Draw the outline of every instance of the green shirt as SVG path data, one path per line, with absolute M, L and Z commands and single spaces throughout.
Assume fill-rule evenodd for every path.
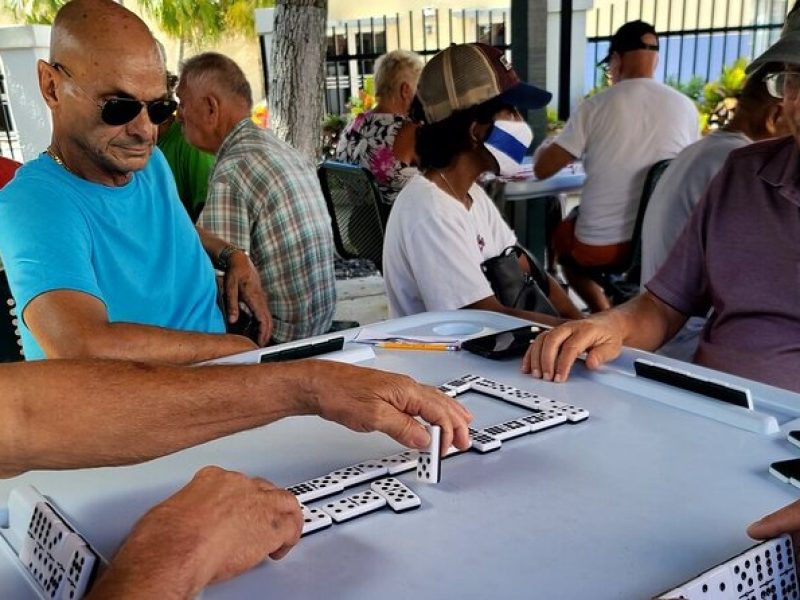
M 209 176 L 214 164 L 214 155 L 202 151 L 190 145 L 183 135 L 180 124 L 176 121 L 158 141 L 157 145 L 163 153 L 174 176 L 180 199 L 193 221 L 196 221 L 206 201 Z

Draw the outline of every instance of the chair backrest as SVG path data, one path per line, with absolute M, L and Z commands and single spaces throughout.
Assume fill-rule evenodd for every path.
M 18 317 L 16 313 L 16 306 L 11 294 L 6 274 L 4 270 L 0 268 L 0 302 L 2 302 L 2 307 L 0 307 L 0 362 L 16 362 L 24 360 L 24 356 L 18 326 Z
M 382 256 L 384 233 L 384 225 L 379 207 L 382 201 L 380 192 L 370 171 L 362 167 L 334 161 L 323 161 L 318 168 L 318 174 L 332 222 L 334 240 L 337 251 L 342 258 L 365 258 L 371 260 L 380 271 L 382 268 Z
M 630 265 L 627 270 L 627 274 L 626 279 L 633 283 L 639 283 L 641 267 L 642 243 L 641 239 L 644 219 L 647 207 L 651 196 L 660 178 L 673 159 L 664 159 L 651 166 L 646 176 L 641 196 L 631 242 L 632 246 L 632 251 Z

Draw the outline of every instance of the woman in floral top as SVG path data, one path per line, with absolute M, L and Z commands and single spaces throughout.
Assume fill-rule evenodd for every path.
M 391 205 L 399 192 L 410 178 L 417 173 L 414 147 L 416 126 L 407 115 L 416 92 L 417 81 L 423 66 L 421 58 L 415 53 L 402 50 L 395 50 L 380 57 L 375 66 L 374 80 L 378 103 L 375 108 L 356 117 L 343 131 L 337 147 L 336 158 L 340 161 L 364 166 L 372 172 L 380 189 L 384 203 Z

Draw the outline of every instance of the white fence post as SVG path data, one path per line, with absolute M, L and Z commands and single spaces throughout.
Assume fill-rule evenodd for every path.
M 20 142 L 23 160 L 33 159 L 46 149 L 50 142 L 52 129 L 50 114 L 46 104 L 42 98 L 39 90 L 36 64 L 39 59 L 49 60 L 50 27 L 39 25 L 0 27 L 0 55 L 5 69 L 6 85 L 12 120 Z
M 583 95 L 586 52 L 587 43 L 586 28 L 586 12 L 593 8 L 594 0 L 573 0 L 570 73 L 570 108 L 574 108 Z M 559 60 L 561 0 L 548 0 L 547 7 L 547 55 L 546 88 L 553 93 L 553 100 L 551 106 L 558 106 L 559 80 Z

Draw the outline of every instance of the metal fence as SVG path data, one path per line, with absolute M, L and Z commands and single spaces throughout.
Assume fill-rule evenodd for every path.
M 739 58 L 751 60 L 762 52 L 777 39 L 786 16 L 792 4 L 785 0 L 632 0 L 620 0 L 609 5 L 595 9 L 587 14 L 587 47 L 584 80 L 586 84 L 585 92 L 600 84 L 603 74 L 595 65 L 606 56 L 612 33 L 624 23 L 639 18 L 654 25 L 659 33 L 660 59 L 656 77 L 662 81 L 678 81 L 684 83 L 697 76 L 707 81 L 717 78 L 725 65 L 729 65 Z
M 416 51 L 426 59 L 452 43 L 481 42 L 500 48 L 510 54 L 510 9 L 446 9 L 427 8 L 419 11 L 348 21 L 329 27 L 327 32 L 326 81 L 325 103 L 327 113 L 341 114 L 347 112 L 349 99 L 357 94 L 364 84 L 364 78 L 373 73 L 375 60 L 384 53 L 399 48 Z

